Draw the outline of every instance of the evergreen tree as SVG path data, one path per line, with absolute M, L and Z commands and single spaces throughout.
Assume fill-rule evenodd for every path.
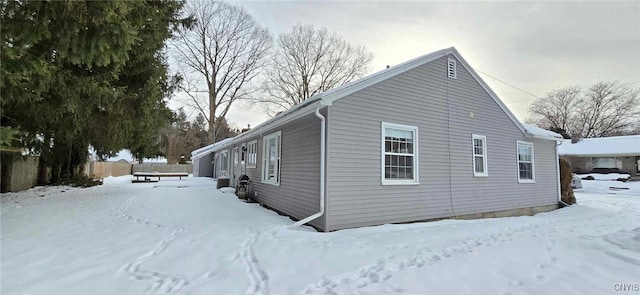
M 210 144 L 210 134 L 207 129 L 207 122 L 202 114 L 198 114 L 193 122 L 189 121 L 183 109 L 179 109 L 174 116 L 174 122 L 170 124 L 162 131 L 161 140 L 162 151 L 170 164 L 177 163 L 182 155 L 187 159 L 189 159 L 192 151 Z M 229 127 L 226 122 L 222 120 L 219 131 L 220 140 L 228 137 L 232 137 L 240 133 L 237 129 Z
M 156 133 L 171 117 L 164 100 L 172 91 L 175 80 L 167 77 L 167 67 L 163 54 L 164 42 L 179 25 L 188 25 L 189 21 L 178 17 L 183 3 L 176 1 L 11 1 L 2 1 L 1 20 L 2 31 L 1 44 L 2 77 L 0 81 L 2 126 L 10 126 L 21 131 L 23 145 L 41 156 L 41 172 L 51 167 L 53 183 L 62 178 L 77 176 L 87 157 L 87 147 L 92 144 L 100 156 L 125 148 L 130 148 L 137 156 L 146 157 L 158 154 Z

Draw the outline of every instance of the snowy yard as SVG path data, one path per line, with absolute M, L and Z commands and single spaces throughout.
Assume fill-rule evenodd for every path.
M 624 183 L 612 181 L 583 181 L 584 188 L 576 193 L 579 205 L 533 216 L 465 221 L 455 220 L 362 228 L 328 233 L 317 233 L 310 228 L 292 230 L 285 227 L 293 222 L 255 204 L 247 204 L 237 199 L 232 192 L 215 190 L 215 181 L 205 178 L 165 180 L 156 183 L 130 184 L 131 176 L 107 179 L 105 185 L 86 189 L 63 187 L 42 187 L 19 193 L 2 194 L 1 229 L 1 294 L 598 294 L 615 293 L 620 284 L 640 284 L 640 183 Z M 610 190 L 612 186 L 630 188 L 626 190 Z

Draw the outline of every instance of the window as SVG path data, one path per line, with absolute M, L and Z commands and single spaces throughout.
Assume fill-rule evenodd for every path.
M 487 159 L 486 152 L 487 154 L 486 143 L 486 137 L 481 135 L 477 135 L 473 134 L 472 137 L 473 161 L 474 176 L 479 177 L 488 176 L 487 165 Z
M 517 146 L 518 167 L 519 171 L 518 177 L 518 181 L 522 183 L 531 182 L 535 182 L 534 173 L 534 155 L 533 144 L 528 142 L 524 142 L 518 141 Z
M 238 147 L 235 147 L 233 151 L 233 160 L 234 166 L 237 166 L 239 163 L 239 158 Z
M 225 151 L 220 152 L 220 171 L 227 171 L 228 169 L 228 157 L 226 149 Z
M 617 168 L 622 169 L 622 160 L 621 158 L 609 157 L 593 157 L 592 160 L 592 168 Z
M 257 141 L 255 140 L 250 142 L 249 142 L 247 146 L 247 165 L 245 165 L 249 168 L 256 168 L 257 164 Z
M 418 184 L 418 161 L 417 157 L 418 143 L 417 139 L 418 131 L 417 127 L 382 122 L 382 149 L 383 153 L 382 174 L 382 185 L 405 184 Z
M 456 60 L 452 58 L 448 58 L 448 77 L 452 79 L 457 79 L 457 73 L 456 64 Z
M 266 136 L 263 139 L 263 153 L 262 182 L 276 185 L 280 185 L 280 173 L 281 139 L 281 132 L 279 131 Z

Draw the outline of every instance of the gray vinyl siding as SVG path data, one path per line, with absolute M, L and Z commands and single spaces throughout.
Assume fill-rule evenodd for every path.
M 198 166 L 197 170 L 197 175 L 193 176 L 200 177 L 212 177 L 213 175 L 213 165 L 212 167 L 213 156 L 212 158 L 213 153 L 209 153 L 205 155 L 196 160 L 198 162 L 193 164 Z
M 465 69 L 457 62 L 457 79 L 447 79 L 447 58 L 444 57 L 376 84 L 334 102 L 329 111 L 328 152 L 327 230 L 448 217 L 459 215 L 555 204 L 558 198 L 555 142 L 525 138 L 517 126 Z M 418 126 L 419 185 L 381 185 L 381 122 Z M 518 183 L 516 148 L 518 140 L 534 142 L 535 184 Z M 472 163 L 472 134 L 483 135 L 487 138 L 488 177 L 474 177 Z
M 314 114 L 310 114 L 280 127 L 263 130 L 259 136 L 244 139 L 238 145 L 247 143 L 253 140 L 257 140 L 257 163 L 256 168 L 246 168 L 246 173 L 251 180 L 251 194 L 257 193 L 256 201 L 299 220 L 316 213 L 320 211 L 320 120 Z M 261 182 L 263 162 L 263 137 L 281 130 L 281 150 L 280 185 L 278 186 Z M 325 218 L 323 216 L 311 222 L 311 225 L 321 229 L 325 229 Z

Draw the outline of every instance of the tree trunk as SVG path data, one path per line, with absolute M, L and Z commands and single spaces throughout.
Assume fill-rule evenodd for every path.
M 215 85 L 209 85 L 209 132 L 211 135 L 211 143 L 215 143 L 217 139 L 217 134 L 216 122 L 217 124 L 216 116 L 217 104 L 216 100 L 217 94 L 215 89 Z
M 44 142 L 40 158 L 39 157 L 38 177 L 37 181 L 38 185 L 45 185 L 49 184 L 50 178 L 49 180 L 48 170 L 50 162 L 50 154 L 51 134 L 47 132 L 44 135 Z
M 0 164 L 1 168 L 0 169 L 0 192 L 4 193 L 8 191 L 9 190 L 12 171 L 12 166 L 13 158 L 7 159 L 7 157 L 3 157 L 3 158 Z
M 571 184 L 573 175 L 572 174 L 572 170 L 570 164 L 565 159 L 559 159 L 560 171 L 561 193 L 561 200 L 565 203 L 571 205 L 576 204 L 576 200 Z
M 54 183 L 59 183 L 61 178 L 61 166 L 55 159 L 53 164 L 51 164 L 51 176 L 50 183 L 56 184 Z

